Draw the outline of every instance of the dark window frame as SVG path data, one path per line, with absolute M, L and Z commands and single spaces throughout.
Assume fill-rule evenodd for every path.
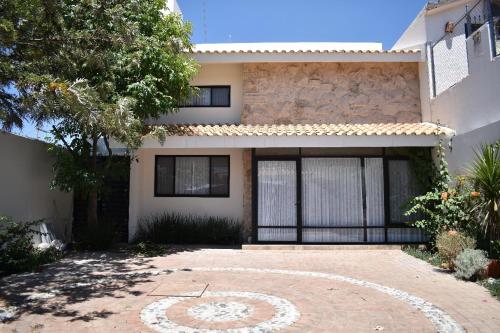
M 409 156 L 397 154 L 393 155 L 386 154 L 385 149 L 379 154 L 341 154 L 334 156 L 327 156 L 320 154 L 303 156 L 299 148 L 299 153 L 291 155 L 256 155 L 256 148 L 252 148 L 252 155 L 252 242 L 259 244 L 292 244 L 323 245 L 334 244 L 339 245 L 346 244 L 350 245 L 357 244 L 375 245 L 380 244 L 425 244 L 425 241 L 407 241 L 401 242 L 388 240 L 388 233 L 389 229 L 419 229 L 407 223 L 391 223 L 390 218 L 390 204 L 389 173 L 388 165 L 390 160 L 411 160 Z M 302 158 L 359 158 L 363 160 L 366 158 L 381 158 L 383 163 L 384 199 L 384 225 L 376 226 L 371 226 L 365 225 L 366 206 L 363 205 L 363 226 L 342 226 L 320 227 L 303 227 L 301 219 L 302 217 L 302 207 L 301 196 L 297 196 L 297 225 L 292 227 L 290 226 L 262 226 L 258 224 L 258 202 L 257 198 L 258 188 L 258 184 L 257 180 L 258 176 L 257 170 L 259 161 L 271 161 L 292 160 L 297 162 L 297 191 L 301 180 L 301 166 Z M 302 230 L 307 228 L 312 229 L 318 228 L 327 229 L 345 229 L 384 230 L 384 241 L 376 242 L 363 241 L 361 242 L 302 242 Z M 298 233 L 296 241 L 261 241 L 258 237 L 258 230 L 266 228 L 285 229 L 287 228 L 296 229 Z M 362 168 L 365 168 L 363 163 Z M 363 200 L 367 199 L 364 196 Z
M 229 85 L 196 85 L 195 88 L 210 88 L 210 104 L 208 105 L 193 105 L 183 104 L 179 105 L 179 108 L 208 108 L 206 107 L 215 108 L 227 108 L 231 107 L 231 86 Z M 228 100 L 228 104 L 226 105 L 214 105 L 212 104 L 213 98 L 213 88 L 227 88 L 229 97 Z
M 231 170 L 230 161 L 230 155 L 155 155 L 154 176 L 154 197 L 185 197 L 216 198 L 230 198 L 230 168 Z M 176 157 L 204 157 L 209 158 L 209 194 L 175 194 L 176 174 Z M 158 193 L 158 185 L 157 181 L 158 175 L 158 159 L 163 157 L 173 158 L 173 164 L 174 168 L 173 173 L 173 194 L 168 194 Z M 214 157 L 218 158 L 222 157 L 227 159 L 228 172 L 227 181 L 227 194 L 212 194 L 212 170 L 213 172 L 212 159 Z

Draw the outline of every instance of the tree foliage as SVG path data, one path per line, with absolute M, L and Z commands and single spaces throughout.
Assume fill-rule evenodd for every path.
M 110 142 L 112 138 L 132 149 L 140 146 L 144 121 L 176 110 L 179 101 L 191 94 L 189 83 L 198 67 L 186 54 L 191 49 L 189 24 L 184 23 L 179 15 L 167 12 L 165 0 L 36 0 L 29 1 L 2 0 L 0 24 L 0 120 L 5 128 L 20 127 L 25 118 L 40 123 L 52 123 L 51 135 L 54 140 L 51 150 L 58 156 L 55 166 L 56 177 L 54 185 L 66 190 L 74 189 L 88 193 L 91 202 L 95 205 L 103 176 L 97 165 L 98 148 L 103 147 L 111 155 Z M 96 220 L 95 212 L 89 212 Z M 105 168 L 109 168 L 109 163 L 104 163 Z

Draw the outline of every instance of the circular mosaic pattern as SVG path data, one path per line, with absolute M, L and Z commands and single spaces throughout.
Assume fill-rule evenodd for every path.
M 273 317 L 269 320 L 261 322 L 253 326 L 242 327 L 227 329 L 223 330 L 225 332 L 236 333 L 254 333 L 269 332 L 287 327 L 294 323 L 300 317 L 300 313 L 292 303 L 285 299 L 270 295 L 251 292 L 234 292 L 228 291 L 210 292 L 206 291 L 201 298 L 209 297 L 228 298 L 238 298 L 254 300 L 265 302 L 269 304 L 273 307 L 275 312 Z M 171 307 L 183 301 L 192 300 L 198 293 L 187 294 L 188 297 L 170 297 L 162 299 L 147 306 L 141 312 L 141 320 L 151 328 L 159 332 L 166 333 L 182 332 L 187 333 L 201 332 L 204 333 L 214 333 L 221 332 L 222 330 L 206 329 L 185 326 L 178 324 L 171 319 L 167 317 L 166 311 Z M 222 301 L 205 303 L 192 307 L 187 311 L 189 315 L 196 319 L 208 322 L 221 322 L 234 321 L 247 318 L 251 316 L 251 306 L 240 302 L 230 301 L 226 302 Z
M 199 320 L 213 322 L 220 322 L 240 320 L 249 317 L 253 312 L 253 307 L 249 305 L 243 303 L 231 301 L 229 302 L 214 302 L 199 304 L 188 309 L 188 314 L 193 317 Z

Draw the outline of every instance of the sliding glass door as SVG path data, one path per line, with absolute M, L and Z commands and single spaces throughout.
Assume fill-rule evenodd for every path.
M 257 197 L 258 203 L 258 241 L 282 241 L 293 242 L 297 241 L 297 169 L 295 160 L 278 161 L 258 161 L 257 165 L 258 193 Z
M 269 158 L 257 161 L 257 203 L 257 231 L 255 235 L 260 242 L 334 243 L 340 244 L 355 243 L 386 243 L 425 242 L 427 238 L 421 231 L 408 226 L 409 218 L 403 215 L 405 203 L 419 192 L 408 160 L 382 157 L 298 157 L 273 160 Z

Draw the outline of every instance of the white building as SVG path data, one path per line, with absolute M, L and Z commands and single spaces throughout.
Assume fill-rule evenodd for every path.
M 500 114 L 499 109 L 500 65 L 497 57 L 493 16 L 498 14 L 497 1 L 456 1 L 428 3 L 390 51 L 384 51 L 378 43 L 270 43 L 197 45 L 193 55 L 202 67 L 192 84 L 201 90 L 175 114 L 169 114 L 151 125 L 165 127 L 169 136 L 163 145 L 149 135 L 137 153 L 139 163 L 132 163 L 130 186 L 129 235 L 132 239 L 142 216 L 166 212 L 232 217 L 242 221 L 245 236 L 253 242 L 344 243 L 393 243 L 426 241 L 420 231 L 408 227 L 401 206 L 417 191 L 409 157 L 416 147 L 426 150 L 435 146 L 438 136 L 450 139 L 452 148 L 449 157 L 451 170 L 458 172 L 472 160 L 472 147 L 500 139 Z

